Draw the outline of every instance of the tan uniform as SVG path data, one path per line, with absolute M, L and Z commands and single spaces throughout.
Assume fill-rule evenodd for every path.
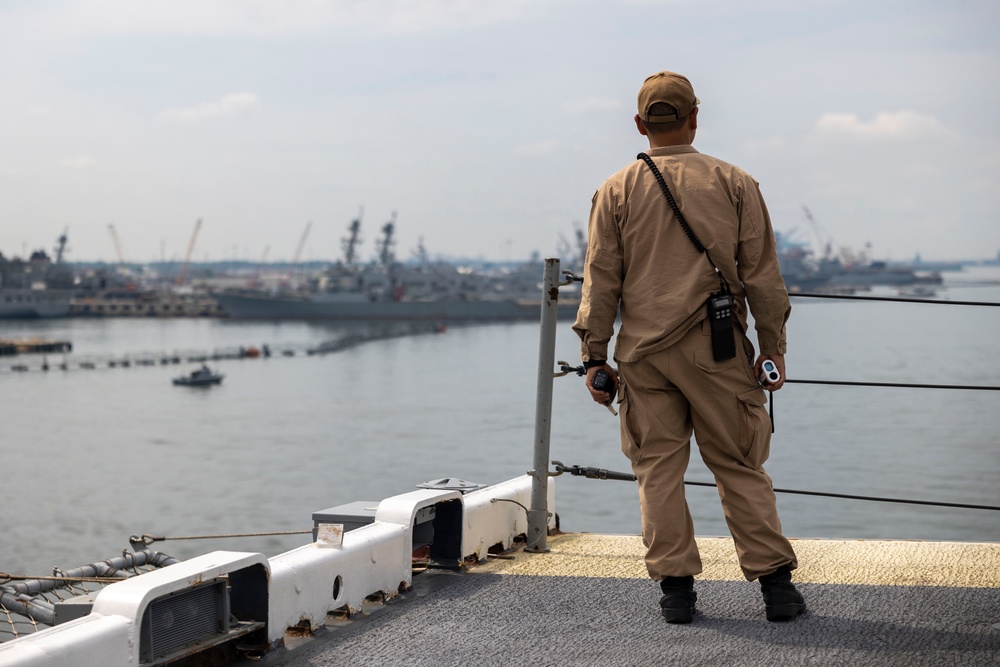
M 645 162 L 637 160 L 609 178 L 595 194 L 591 214 L 582 299 L 574 329 L 581 336 L 584 361 L 605 359 L 620 308 L 621 326 L 614 351 L 622 382 L 620 390 L 622 446 L 639 480 L 647 568 L 652 578 L 694 575 L 702 570 L 683 487 L 693 429 L 703 458 L 715 478 L 745 576 L 751 580 L 787 564 L 796 567 L 794 551 L 781 533 L 771 481 L 761 466 L 768 456 L 770 429 L 764 393 L 753 373 L 753 346 L 746 337 L 748 300 L 762 354 L 785 354 L 785 324 L 791 308 L 778 265 L 771 223 L 756 182 L 742 169 L 700 153 L 688 145 L 647 150 L 664 176 L 684 216 L 727 281 L 736 299 L 737 358 L 720 362 L 714 361 L 705 302 L 720 286 L 709 260 L 697 252 L 683 231 Z

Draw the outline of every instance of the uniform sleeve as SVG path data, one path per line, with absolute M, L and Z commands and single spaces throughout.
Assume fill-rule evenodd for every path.
M 741 190 L 740 211 L 740 238 L 738 254 L 738 270 L 740 279 L 744 286 L 749 307 L 754 319 L 761 354 L 786 354 L 786 324 L 791 309 L 787 292 L 780 270 L 772 225 L 758 185 L 751 177 L 745 175 Z
M 581 339 L 581 357 L 583 361 L 608 359 L 608 344 L 613 334 L 622 290 L 623 274 L 623 256 L 617 218 L 617 198 L 610 183 L 606 181 L 593 197 L 591 213 L 588 225 L 588 245 L 580 307 L 573 328 Z

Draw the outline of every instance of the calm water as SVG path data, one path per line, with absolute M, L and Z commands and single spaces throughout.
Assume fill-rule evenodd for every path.
M 46 575 L 52 566 L 70 567 L 119 554 L 131 534 L 190 535 L 311 529 L 311 512 L 356 500 L 376 500 L 413 489 L 417 483 L 450 476 L 491 484 L 520 475 L 531 468 L 538 347 L 536 323 L 449 328 L 447 332 L 374 341 L 328 355 L 216 362 L 227 377 L 221 387 L 201 390 L 171 386 L 170 379 L 193 365 L 14 373 L 0 361 L 0 448 L 4 485 L 0 530 L 0 571 Z M 776 487 L 981 504 L 1000 505 L 1000 392 L 788 386 L 775 396 L 775 432 L 768 468 Z M 1000 309 L 795 299 L 790 327 L 790 378 L 1000 385 L 1000 360 L 996 348 Z M 92 355 L 215 349 L 264 344 L 307 347 L 354 332 L 334 325 L 176 320 L 0 322 L 0 338 L 37 336 L 70 340 L 75 348 L 70 360 Z M 785 531 L 789 536 L 1000 541 L 999 513 L 778 495 Z M 617 419 L 591 402 L 576 375 L 555 380 L 551 457 L 565 463 L 629 470 L 619 449 Z M 557 477 L 557 509 L 565 530 L 638 534 L 638 501 L 633 483 Z M 295 537 L 165 542 L 157 548 L 180 558 L 219 548 L 275 555 L 306 541 Z M 947 299 L 1000 302 L 1000 285 L 961 286 L 960 281 L 1000 279 L 999 270 L 982 268 L 948 276 Z M 726 535 L 717 493 L 711 488 L 687 487 L 698 534 Z M 555 357 L 577 363 L 579 347 L 568 323 L 561 323 Z M 711 477 L 695 455 L 687 479 L 710 481 Z

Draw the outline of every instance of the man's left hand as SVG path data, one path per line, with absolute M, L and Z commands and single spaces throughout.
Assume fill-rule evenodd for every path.
M 761 354 L 757 359 L 754 365 L 754 372 L 759 378 L 762 372 L 762 365 L 764 361 L 771 360 L 775 365 L 780 375 L 780 379 L 776 382 L 763 385 L 765 389 L 772 392 L 777 391 L 784 385 L 786 377 L 785 368 L 784 355 L 772 354 L 774 355 Z

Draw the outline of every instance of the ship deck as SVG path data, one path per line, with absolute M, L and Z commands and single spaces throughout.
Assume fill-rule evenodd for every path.
M 308 638 L 286 636 L 285 647 L 247 664 L 310 667 L 349 664 L 426 666 L 507 665 L 818 665 L 1000 665 L 1000 544 L 812 539 L 792 540 L 801 563 L 793 578 L 807 600 L 808 612 L 794 620 L 778 624 L 765 621 L 758 584 L 745 581 L 738 567 L 731 538 L 699 538 L 705 571 L 697 578 L 698 612 L 690 625 L 668 625 L 658 613 L 659 588 L 647 578 L 642 560 L 644 549 L 638 536 L 559 534 L 549 538 L 549 553 L 517 552 L 459 572 L 432 570 L 413 577 L 414 590 L 386 604 L 378 604 L 348 620 L 329 616 L 326 627 Z

